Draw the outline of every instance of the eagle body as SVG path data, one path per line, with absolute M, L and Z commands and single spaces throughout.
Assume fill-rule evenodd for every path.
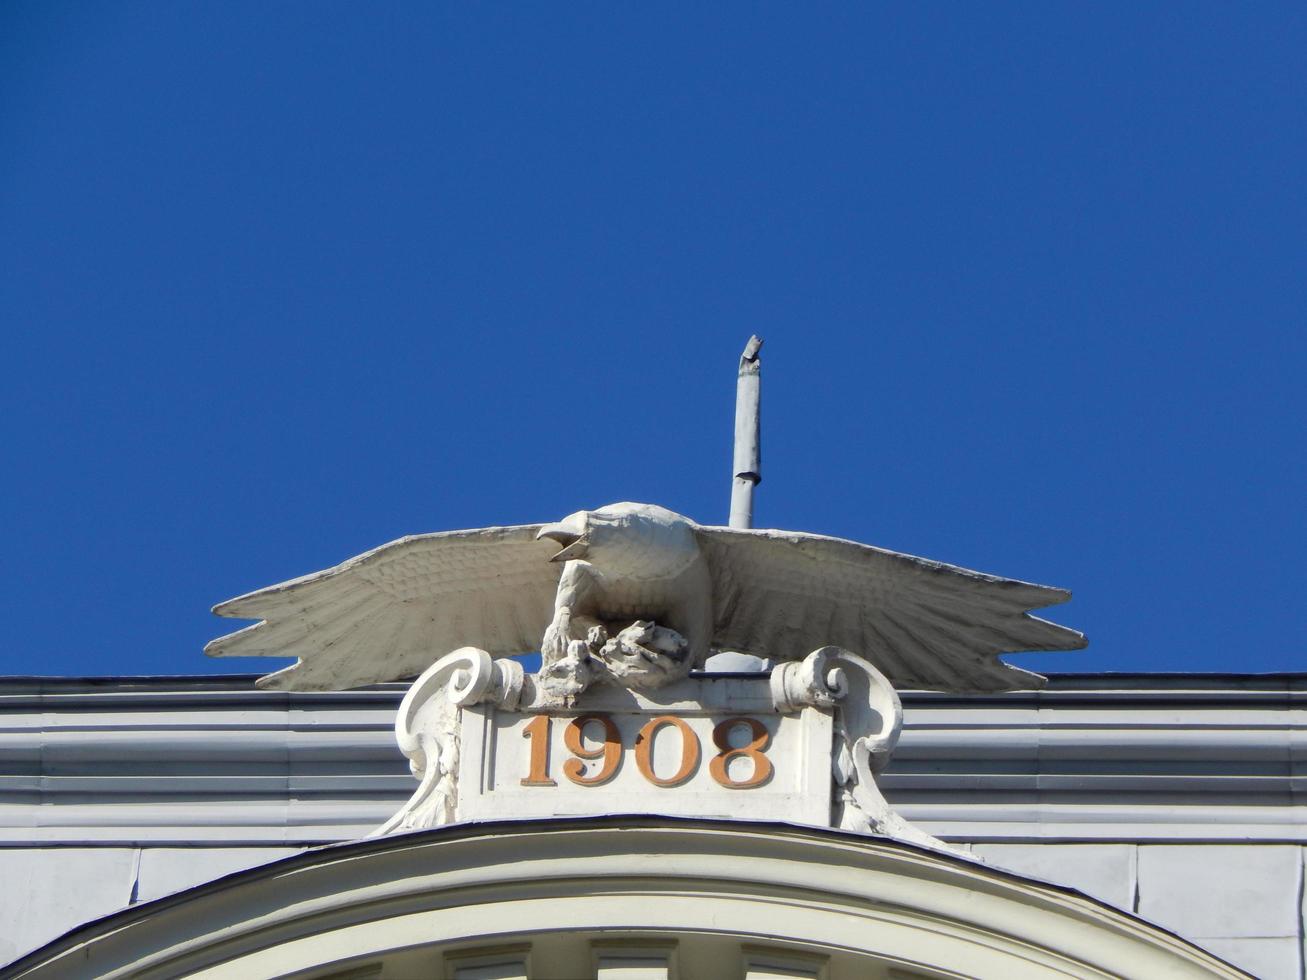
M 630 503 L 613 505 L 596 512 L 579 512 L 536 533 L 539 538 L 551 538 L 566 546 L 557 557 L 566 559 L 555 603 L 555 617 L 565 609 L 573 619 L 577 639 L 585 628 L 600 624 L 612 635 L 636 621 L 653 621 L 680 634 L 688 643 L 688 657 L 694 665 L 702 665 L 710 650 L 712 635 L 711 574 L 690 522 L 665 508 Z M 546 656 L 563 652 L 545 649 Z
M 870 659 L 896 686 L 971 692 L 1039 687 L 1043 678 L 1001 662 L 999 653 L 1080 648 L 1086 644 L 1080 633 L 1029 615 L 1030 610 L 1066 601 L 1069 592 L 810 533 L 703 526 L 667 509 L 647 504 L 621 503 L 573 514 L 555 523 L 454 531 L 405 537 L 320 572 L 244 595 L 215 606 L 216 614 L 261 621 L 209 643 L 209 655 L 297 656 L 298 663 L 261 679 L 260 686 L 297 690 L 341 689 L 415 676 L 437 658 L 461 646 L 476 646 L 500 657 L 541 651 L 547 665 L 595 626 L 613 634 L 637 622 L 652 621 L 683 636 L 692 665 L 701 665 L 714 648 L 774 659 L 799 659 L 820 645 L 838 645 Z

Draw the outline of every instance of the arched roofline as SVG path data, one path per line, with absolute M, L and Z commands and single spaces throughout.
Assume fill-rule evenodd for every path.
M 1237 969 L 1176 934 L 1075 891 L 900 841 L 792 824 L 640 815 L 468 823 L 319 847 L 126 909 L 78 927 L 0 970 L 0 980 L 82 975 L 91 967 L 97 977 L 312 975 L 326 969 L 431 944 L 509 942 L 567 928 L 646 936 L 700 932 L 862 953 L 930 975 L 1048 975 L 1247 976 Z

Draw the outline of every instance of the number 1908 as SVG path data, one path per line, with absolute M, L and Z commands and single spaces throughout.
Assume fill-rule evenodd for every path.
M 718 751 L 709 761 L 708 770 L 714 781 L 728 789 L 752 789 L 764 784 L 772 777 L 773 765 L 765 754 L 771 738 L 764 724 L 753 718 L 736 716 L 716 724 L 711 738 Z M 700 761 L 701 748 L 698 736 L 683 719 L 668 714 L 648 721 L 636 735 L 634 752 L 639 773 L 650 783 L 659 787 L 674 787 L 686 782 L 694 773 Z M 573 719 L 564 730 L 564 744 L 573 757 L 563 764 L 563 775 L 575 785 L 591 787 L 603 785 L 614 778 L 621 767 L 623 751 L 619 730 L 608 714 L 593 713 Z M 540 787 L 558 785 L 548 774 L 551 728 L 551 716 L 540 714 L 526 725 L 522 735 L 530 741 L 529 771 L 520 785 Z M 679 767 L 671 775 L 659 776 L 653 769 L 653 742 L 665 728 L 677 728 L 681 746 Z M 752 772 L 748 779 L 733 779 L 729 772 L 731 760 L 745 757 L 752 765 Z M 595 748 L 586 748 L 583 739 L 587 724 L 602 727 L 603 740 Z M 729 740 L 732 732 L 742 727 L 748 727 L 750 742 L 740 747 L 731 747 Z M 583 761 L 602 761 L 598 771 L 588 775 Z

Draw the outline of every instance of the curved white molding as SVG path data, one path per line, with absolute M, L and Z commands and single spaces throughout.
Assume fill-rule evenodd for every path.
M 15 963 L 0 977 L 41 980 L 78 974 L 91 961 L 102 978 L 293 976 L 360 966 L 404 951 L 531 942 L 545 935 L 563 938 L 595 932 L 634 939 L 715 936 L 862 957 L 869 963 L 932 975 L 1026 977 L 1068 976 L 1237 977 L 1245 975 L 1177 936 L 1076 893 L 893 841 L 809 828 L 697 820 L 591 818 L 453 826 L 320 849 L 205 885 L 92 922 Z

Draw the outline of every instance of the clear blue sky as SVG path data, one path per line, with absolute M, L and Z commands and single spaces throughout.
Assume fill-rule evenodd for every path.
M 1307 8 L 1300 4 L 655 5 L 20 4 L 0 6 L 0 305 L 6 358 L 0 417 L 4 453 L 0 673 L 99 674 L 255 671 L 278 662 L 206 660 L 201 645 L 230 626 L 207 611 L 215 601 L 326 566 L 407 532 L 542 520 L 623 498 L 661 503 L 709 524 L 726 521 L 735 362 L 750 332 L 764 335 L 764 458 L 758 524 L 822 532 L 1071 589 L 1076 597 L 1052 616 L 1089 634 L 1088 651 L 1015 658 L 1043 670 L 1303 670 L 1304 376 L 1307 369 Z

